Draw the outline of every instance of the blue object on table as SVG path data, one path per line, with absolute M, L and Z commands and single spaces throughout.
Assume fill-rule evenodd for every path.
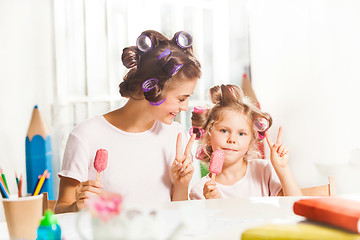
M 50 178 L 45 181 L 41 191 L 39 194 L 42 192 L 48 192 L 49 200 L 54 200 L 53 164 L 52 159 L 52 150 L 51 139 L 48 134 L 48 130 L 46 126 L 45 122 L 42 117 L 37 106 L 35 106 L 26 139 L 26 166 L 27 188 L 27 193 L 32 193 L 36 186 L 38 180 L 38 176 L 43 174 L 43 172 L 47 169 L 50 174 Z

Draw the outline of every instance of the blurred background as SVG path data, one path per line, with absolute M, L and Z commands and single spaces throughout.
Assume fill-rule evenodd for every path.
M 358 122 L 360 118 L 359 108 L 360 98 L 360 1 L 354 0 L 189 0 L 177 1 L 157 0 L 0 0 L 0 147 L 1 151 L 0 166 L 9 177 L 8 182 L 10 188 L 15 188 L 14 172 L 25 174 L 25 139 L 34 106 L 38 106 L 49 128 L 52 142 L 54 173 L 59 171 L 68 134 L 77 123 L 90 117 L 110 111 L 124 104 L 125 100 L 120 97 L 118 86 L 127 70 L 121 63 L 121 54 L 124 47 L 135 44 L 136 39 L 142 31 L 149 29 L 158 30 L 171 38 L 176 31 L 185 30 L 194 36 L 194 50 L 203 67 L 203 74 L 190 101 L 190 107 L 208 104 L 208 89 L 215 84 L 230 83 L 241 85 L 244 72 L 249 76 L 254 91 L 262 109 L 270 113 L 275 121 L 269 133 L 275 139 L 279 125 L 284 127 L 283 141 L 291 151 L 290 166 L 301 188 L 326 184 L 328 175 L 336 175 L 337 193 L 344 194 L 360 191 L 360 143 Z M 179 116 L 177 120 L 189 129 L 190 111 Z M 55 191 L 57 196 L 58 180 L 55 176 Z M 195 183 L 200 175 L 195 173 Z

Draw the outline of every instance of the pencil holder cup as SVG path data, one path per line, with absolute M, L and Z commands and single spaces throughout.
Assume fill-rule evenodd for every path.
M 42 215 L 43 199 L 43 195 L 38 195 L 36 196 L 31 196 L 16 198 L 3 199 L 3 206 L 9 234 L 10 240 L 17 239 L 36 239 L 37 235 L 37 229 L 39 225 Z

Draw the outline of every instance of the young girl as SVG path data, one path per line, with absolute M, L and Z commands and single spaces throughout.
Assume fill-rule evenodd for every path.
M 124 66 L 130 69 L 119 86 L 121 96 L 129 98 L 127 102 L 123 107 L 103 115 L 94 117 L 78 124 L 73 130 L 68 138 L 61 170 L 59 174 L 60 179 L 59 196 L 55 210 L 57 213 L 75 211 L 84 207 L 85 200 L 94 195 L 99 195 L 104 190 L 115 192 L 122 195 L 124 205 L 135 204 L 160 203 L 172 200 L 188 200 L 188 186 L 193 174 L 193 167 L 190 152 L 193 141 L 193 137 L 188 143 L 184 152 L 183 147 L 186 143 L 183 128 L 173 120 L 179 112 L 188 110 L 188 101 L 194 90 L 196 84 L 201 75 L 200 65 L 193 53 L 191 35 L 185 32 L 177 32 L 171 40 L 157 31 L 148 30 L 143 32 L 138 38 L 135 46 L 128 47 L 123 50 L 122 59 Z M 108 161 L 106 169 L 102 172 L 100 181 L 96 181 L 96 171 L 93 163 L 97 149 L 106 149 L 108 153 Z
M 280 128 L 276 143 L 274 144 L 269 138 L 266 131 L 272 124 L 272 120 L 269 114 L 263 112 L 250 103 L 248 98 L 244 96 L 242 90 L 235 85 L 220 85 L 210 89 L 211 100 L 215 104 L 210 110 L 198 108 L 193 112 L 192 119 L 193 127 L 192 131 L 201 139 L 198 151 L 196 157 L 206 162 L 210 162 L 211 154 L 220 148 L 224 154 L 224 159 L 222 171 L 215 176 L 215 180 L 211 180 L 211 173 L 203 178 L 191 189 L 190 198 L 195 199 L 229 198 L 244 197 L 274 196 L 281 195 L 302 195 L 300 190 L 292 174 L 288 165 L 288 161 L 289 153 L 287 148 L 281 144 L 282 129 Z M 271 150 L 271 161 L 256 159 L 257 155 L 256 150 L 256 143 L 265 137 L 265 135 Z

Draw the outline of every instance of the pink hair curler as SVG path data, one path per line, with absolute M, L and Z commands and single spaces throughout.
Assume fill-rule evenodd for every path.
M 189 131 L 190 135 L 196 134 L 196 136 L 195 140 L 197 140 L 201 139 L 204 135 L 205 132 L 204 129 L 203 129 L 196 127 L 191 127 Z

